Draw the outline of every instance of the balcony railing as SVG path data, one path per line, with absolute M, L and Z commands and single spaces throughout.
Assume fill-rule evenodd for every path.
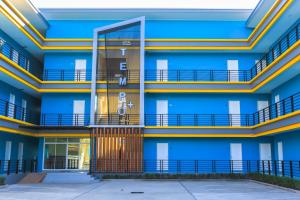
M 54 113 L 51 113 L 47 114 L 42 114 L 41 116 L 41 120 L 40 125 L 43 126 L 74 126 L 81 127 L 88 126 L 89 124 L 90 115 L 86 114 L 64 114 L 60 113 L 56 114 Z
M 260 73 L 268 66 L 277 58 L 285 52 L 294 44 L 300 39 L 299 37 L 300 25 L 298 24 L 286 34 L 272 47 L 270 51 L 263 56 L 253 67 L 248 70 L 210 70 L 188 69 L 185 70 L 181 69 L 175 69 L 163 70 L 149 69 L 145 70 L 145 81 L 170 82 L 202 82 L 200 81 L 209 82 L 214 82 L 218 81 L 227 82 L 247 82 L 251 80 Z M 60 69 L 44 69 L 43 81 L 87 81 L 91 80 L 91 70 L 82 70 Z M 108 79 L 110 81 L 114 80 L 118 81 L 120 76 L 128 77 L 128 80 L 135 81 L 139 81 L 139 70 L 128 70 L 120 73 L 110 72 L 98 73 L 97 80 L 104 80 Z
M 7 42 L 4 39 L 0 38 L 0 54 L 2 54 L 12 61 L 19 65 L 20 66 L 27 71 L 39 78 L 42 78 L 42 71 L 40 67 L 40 69 L 36 68 L 40 66 L 32 66 L 33 63 L 32 62 L 22 51 L 18 50 L 17 50 Z
M 90 81 L 91 79 L 91 71 L 89 70 L 80 70 L 62 69 L 46 69 L 45 71 L 44 69 L 43 80 L 46 81 Z
M 300 110 L 300 92 L 293 95 L 254 113 L 250 114 L 145 114 L 145 126 L 179 126 L 183 127 L 188 126 L 195 126 L 199 127 L 210 126 L 214 126 L 247 127 L 256 125 L 279 117 Z M 41 118 L 41 126 L 88 126 L 89 124 L 90 115 L 86 114 L 48 114 L 44 113 Z M 115 114 L 96 114 L 94 119 L 96 125 L 139 125 L 139 115 L 135 114 L 127 114 L 123 115 Z
M 3 174 L 7 174 L 5 175 L 24 173 L 31 172 L 37 172 L 37 160 L 0 160 L 0 175 Z
M 216 81 L 235 82 L 245 82 L 250 80 L 251 76 L 250 71 L 248 70 L 198 70 L 194 69 L 196 70 L 145 70 L 145 80 L 148 81 L 171 82 L 186 82 L 184 81 L 193 82 L 199 82 L 201 81 L 206 82 L 210 81 L 212 82 Z
M 299 33 L 300 31 L 300 25 L 299 23 L 296 25 L 287 33 L 272 47 L 270 51 L 263 56 L 250 70 L 250 79 L 252 79 L 263 70 L 268 66 L 276 59 L 285 52 L 294 44 L 300 39 Z
M 94 174 L 100 173 L 103 174 L 120 174 L 137 175 L 137 173 L 150 174 L 158 174 L 162 175 L 173 174 L 178 174 L 176 175 L 184 174 L 184 175 L 188 174 L 198 176 L 196 175 L 215 174 L 256 174 L 271 175 L 275 176 L 288 177 L 298 179 L 300 178 L 300 161 L 266 160 L 152 160 L 136 161 L 141 162 L 140 166 L 144 166 L 142 172 L 138 172 L 134 171 L 134 164 L 125 160 L 122 162 L 119 160 L 101 160 L 101 163 L 96 160 L 91 162 L 91 173 Z
M 252 114 L 145 114 L 145 125 L 148 126 L 232 126 L 252 126 L 271 120 L 290 113 L 300 110 L 300 92 L 293 95 L 269 106 Z
M 28 109 L 29 108 L 24 108 L 15 104 L 13 104 L 7 101 L 0 99 L 0 115 L 15 119 L 27 122 L 36 124 L 38 121 L 38 117 L 39 117 L 38 113 Z

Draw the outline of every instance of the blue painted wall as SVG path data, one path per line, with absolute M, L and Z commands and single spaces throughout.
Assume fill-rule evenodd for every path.
M 289 80 L 283 84 L 276 88 L 272 91 L 272 103 L 276 102 L 275 101 L 275 96 L 279 94 L 281 100 L 297 93 L 300 92 L 300 75 L 298 75 L 296 76 L 290 80 Z
M 246 27 L 246 21 L 197 21 L 175 20 L 146 20 L 145 35 L 146 38 L 247 38 L 253 30 Z M 52 38 L 92 38 L 93 29 L 114 23 L 119 21 L 104 20 L 102 21 L 90 20 L 49 20 L 50 27 L 47 32 L 47 37 Z M 188 30 L 194 30 L 192 31 L 186 31 Z
M 61 76 L 61 71 L 59 70 L 65 70 L 64 73 L 64 80 L 74 80 L 74 76 L 75 62 L 76 59 L 83 59 L 87 60 L 86 69 L 87 73 L 86 80 L 91 80 L 91 76 L 90 75 L 92 67 L 92 54 L 91 52 L 87 53 L 77 53 L 73 52 L 75 53 L 46 53 L 44 57 L 44 68 L 45 70 L 49 70 L 48 73 L 48 80 L 60 80 Z
M 274 136 L 274 157 L 277 161 L 278 159 L 278 142 L 282 142 L 283 146 L 283 159 L 286 160 L 300 160 L 300 144 L 299 146 L 300 138 L 300 134 L 299 130 L 296 131 L 288 132 L 277 135 Z
M 230 160 L 230 143 L 242 143 L 242 154 L 243 160 L 259 160 L 259 143 L 273 143 L 272 137 L 262 137 L 260 138 L 247 139 L 231 138 L 168 138 L 144 138 L 144 156 L 145 160 L 155 160 L 157 156 L 157 143 L 168 143 L 169 147 L 169 160 L 196 160 L 194 159 L 203 160 Z
M 28 119 L 31 122 L 38 122 L 39 120 L 40 104 L 40 99 L 38 99 L 25 93 L 21 90 L 16 88 L 1 81 L 0 82 L 0 99 L 3 100 L 0 106 L 2 110 L 3 109 L 4 109 L 3 105 L 3 101 L 8 101 L 9 103 L 10 93 L 11 93 L 15 95 L 15 104 L 19 107 L 23 106 L 22 105 L 22 99 L 25 99 L 27 102 L 27 106 L 28 112 L 27 110 L 28 115 L 30 115 Z
M 11 47 L 21 53 L 28 59 L 29 59 L 31 64 L 30 69 L 29 71 L 34 74 L 42 74 L 43 68 L 43 67 L 40 61 L 31 54 L 19 44 L 16 42 L 4 32 L 0 28 L 0 38 L 4 39 Z M 10 47 L 6 45 L 4 46 L 5 50 L 3 50 L 5 53 L 4 55 L 8 57 L 9 57 L 9 54 L 6 54 L 10 51 Z
M 155 53 L 147 52 L 145 58 L 145 69 L 156 69 L 156 60 L 160 59 L 164 59 L 168 60 L 168 68 L 171 70 L 195 70 L 193 69 L 202 70 L 227 70 L 227 60 L 239 60 L 239 70 L 247 70 L 255 65 L 255 60 L 259 60 L 263 54 L 250 54 L 234 53 L 236 54 L 230 53 L 194 53 L 190 52 L 190 53 L 186 52 L 176 53 Z
M 6 141 L 12 141 L 12 145 L 11 160 L 17 160 L 18 156 L 18 146 L 20 142 L 24 143 L 23 158 L 27 160 L 32 159 L 36 159 L 37 157 L 38 144 L 38 140 L 37 138 L 19 135 L 6 133 L 4 132 L 0 132 L 0 160 L 4 160 L 5 156 L 5 149 Z
M 269 95 L 257 94 L 145 94 L 145 114 L 156 114 L 156 100 L 168 100 L 169 106 L 169 114 L 228 114 L 229 109 L 228 106 L 228 100 L 240 100 L 241 114 L 251 114 L 257 111 L 257 100 L 269 100 Z
M 88 114 L 90 113 L 90 94 L 71 93 L 65 94 L 60 93 L 56 94 L 52 94 L 48 93 L 50 94 L 43 94 L 42 97 L 41 113 L 59 113 L 72 114 L 73 112 L 73 101 L 76 100 L 85 100 L 85 113 Z

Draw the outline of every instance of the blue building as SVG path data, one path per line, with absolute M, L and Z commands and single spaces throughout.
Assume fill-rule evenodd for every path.
M 261 1 L 254 10 L 156 9 L 37 9 L 27 0 L 2 0 L 0 7 L 0 175 L 10 168 L 24 170 L 88 170 L 105 173 L 140 172 L 155 173 L 159 171 L 194 173 L 223 171 L 239 171 L 255 169 L 282 170 L 286 162 L 291 167 L 299 169 L 300 151 L 300 55 L 300 24 L 299 1 L 287 0 Z

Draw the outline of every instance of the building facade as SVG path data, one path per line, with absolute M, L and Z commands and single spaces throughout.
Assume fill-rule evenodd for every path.
M 148 9 L 45 9 L 37 10 L 29 1 L 2 0 L 0 6 L 0 89 L 0 173 L 8 169 L 8 163 L 19 166 L 26 160 L 34 160 L 36 170 L 92 170 L 96 172 L 150 172 L 179 170 L 194 173 L 198 172 L 198 165 L 208 165 L 224 170 L 229 160 L 231 170 L 244 170 L 251 161 L 300 161 L 300 65 L 299 61 L 300 17 L 300 2 L 291 0 L 261 1 L 254 10 Z

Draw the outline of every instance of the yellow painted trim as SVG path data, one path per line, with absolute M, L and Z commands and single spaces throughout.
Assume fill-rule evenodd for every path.
M 90 133 L 73 133 L 69 134 L 63 133 L 39 133 L 35 135 L 38 137 L 87 137 L 88 135 L 88 138 Z
M 49 88 L 42 88 L 44 89 L 40 89 L 39 92 L 44 93 L 88 93 L 92 91 L 90 89 L 78 88 L 60 88 L 62 89 L 58 88 L 53 89 Z
M 258 31 L 258 30 L 263 24 L 272 13 L 277 7 L 281 2 L 281 0 L 277 0 L 272 6 L 270 9 L 262 19 L 257 25 L 253 31 L 249 36 L 247 39 L 247 42 L 249 42 L 254 36 Z M 278 17 L 279 16 L 276 17 L 277 16 L 273 17 L 276 18 L 277 21 Z M 292 1 L 294 0 L 290 0 Z
M 252 126 L 247 127 L 239 126 L 235 127 L 231 126 L 145 126 L 145 129 L 252 129 Z
M 226 134 L 228 133 L 220 134 L 149 134 L 145 133 L 144 136 L 146 138 L 159 138 L 163 137 L 170 138 L 176 137 L 174 138 L 191 138 L 189 137 L 198 138 L 228 138 L 226 137 L 235 138 L 241 138 L 245 137 L 254 138 L 262 136 L 265 136 L 275 134 L 273 133 L 278 134 L 278 133 L 292 130 L 300 128 L 300 123 L 296 123 L 298 124 L 287 125 L 289 126 L 282 127 L 275 129 L 270 130 L 259 133 L 253 134 Z
M 230 85 L 232 84 L 245 85 L 251 83 L 249 82 L 235 82 L 219 81 L 210 81 L 212 82 L 208 81 L 181 81 L 183 82 L 179 81 L 145 81 L 145 84 L 162 84 L 166 85 L 171 84 L 213 84 L 211 85 L 216 84 L 226 84 Z
M 150 134 L 144 133 L 144 137 L 147 138 L 162 138 L 160 137 L 169 138 L 209 138 L 238 138 L 251 137 L 255 137 L 254 134 L 219 134 Z
M 267 71 L 280 61 L 294 50 L 300 46 L 300 40 L 298 41 L 292 45 L 292 46 L 279 56 L 271 63 L 258 74 L 249 82 L 251 84 L 252 83 L 261 76 Z
M 270 130 L 263 132 L 255 134 L 256 137 L 269 135 L 271 134 L 278 133 L 286 131 L 288 131 L 300 128 L 300 123 L 297 123 L 283 127 L 278 128 L 276 129 Z
M 250 46 L 242 47 L 238 46 L 206 47 L 172 47 L 145 47 L 146 50 L 182 50 L 180 49 L 187 50 L 211 50 L 209 49 L 216 50 L 247 50 L 252 49 L 259 40 L 261 38 L 282 14 L 287 8 L 294 0 L 289 0 L 284 6 L 280 8 L 280 10 L 266 27 L 259 35 L 259 39 L 257 37 L 254 41 Z M 277 0 L 272 7 L 256 27 L 247 39 L 179 39 L 176 41 L 200 41 L 233 42 L 245 42 L 245 41 L 249 42 L 258 30 L 279 4 L 282 1 Z M 36 30 L 23 15 L 6 0 L 3 0 L 6 4 L 17 16 L 23 20 L 25 24 L 27 24 L 29 28 L 33 30 L 43 41 L 92 41 L 92 39 L 82 38 L 76 38 L 72 39 L 72 38 L 65 40 L 62 38 L 51 38 L 47 39 Z M 93 48 L 90 46 L 42 46 L 38 44 L 39 47 L 44 50 L 62 49 L 65 50 L 90 50 Z M 5 15 L 16 24 L 19 29 L 22 28 L 21 31 L 24 32 L 25 30 L 24 28 L 17 24 L 16 20 L 6 12 Z M 163 39 L 146 39 L 148 41 L 158 41 Z M 28 33 L 24 33 L 32 40 L 34 38 L 28 36 Z M 168 40 L 173 41 L 176 39 L 165 39 L 163 40 Z M 38 42 L 35 39 L 34 43 Z M 0 10 L 3 12 L 3 9 Z
M 6 8 L 2 8 L 4 7 L 0 5 L 0 11 L 14 24 L 31 40 L 41 49 L 43 49 L 43 46 L 33 37 L 20 25 L 19 24 L 5 9 Z
M 2 0 L 6 5 L 7 6 L 13 11 L 15 15 L 21 19 L 37 36 L 42 40 L 46 39 L 45 38 L 29 21 L 20 13 L 12 3 L 9 2 L 11 1 L 6 0 Z
M 1 126 L 0 127 L 0 131 L 6 132 L 10 133 L 23 135 L 35 137 L 37 135 L 35 134 L 30 132 L 19 130 L 9 128 Z M 1 136 L 1 132 L 0 134 Z
M 16 123 L 29 126 L 36 126 L 36 125 L 31 123 L 16 119 L 0 115 L 0 120 L 3 120 Z
M 281 8 L 277 14 L 276 12 L 276 14 L 271 20 L 271 21 L 263 30 L 259 35 L 253 42 L 250 46 L 252 49 L 265 34 L 278 19 L 292 3 L 295 0 L 288 0 L 290 1 L 286 1 L 284 5 Z M 280 1 L 275 2 L 279 4 Z M 261 21 L 258 25 L 261 25 Z M 251 33 L 250 37 L 252 35 Z M 250 39 L 249 42 L 251 39 L 249 36 Z M 273 10 L 273 7 L 272 8 Z
M 145 126 L 145 129 L 255 129 L 265 125 L 267 125 L 278 121 L 292 117 L 300 114 L 300 110 L 284 115 L 278 117 L 256 125 L 252 126 L 244 127 L 246 126 L 239 126 L 235 127 L 229 126 Z
M 17 80 L 25 85 L 38 92 L 39 92 L 39 88 L 38 88 L 30 83 L 24 80 L 11 72 L 6 69 L 2 66 L 0 66 L 0 72 L 2 72 L 8 75 Z
M 259 89 L 268 82 L 270 81 L 296 63 L 300 61 L 300 55 L 298 55 L 284 65 L 278 70 L 260 83 L 258 85 L 251 89 L 145 89 L 145 93 L 167 93 L 165 92 L 174 93 L 253 93 Z M 68 93 L 77 92 L 86 93 L 91 92 L 91 89 L 71 88 L 53 89 L 49 88 L 45 89 L 41 89 L 24 80 L 6 69 L 4 67 L 0 66 L 0 71 L 12 77 L 36 91 L 39 92 L 70 92 Z M 44 81 L 41 83 L 52 84 L 56 84 L 54 83 L 63 84 L 90 84 L 90 82 L 77 82 L 57 81 L 59 82 L 54 81 L 52 82 Z M 124 89 L 129 92 L 138 93 L 139 91 L 140 90 L 132 89 Z M 98 89 L 97 92 L 106 92 L 106 89 Z M 114 92 L 120 92 L 120 90 L 115 89 Z M 162 82 L 164 83 L 171 84 L 170 82 Z M 192 81 L 190 84 L 194 84 Z M 298 42 L 297 46 L 300 44 Z M 153 84 L 156 83 L 157 82 L 153 82 Z M 269 65 L 268 70 L 270 66 L 271 65 Z M 149 82 L 145 83 L 149 84 Z M 279 58 L 282 59 L 283 57 Z M 230 84 L 232 84 L 231 81 Z
M 29 72 L 20 66 L 19 65 L 8 58 L 1 53 L 0 54 L 0 59 L 4 60 L 6 62 L 14 67 L 21 72 L 25 74 L 39 83 L 42 83 L 42 81 L 34 75 Z
M 42 81 L 42 84 L 76 84 L 74 85 L 79 84 L 91 84 L 91 81 Z
M 208 134 L 144 134 L 144 137 L 257 137 L 264 136 L 272 134 L 286 131 L 300 128 L 300 123 L 295 123 L 297 124 L 292 124 L 287 126 L 274 129 L 254 134 L 238 134 L 240 133 L 232 134 L 227 134 L 229 133 L 221 134 L 212 134 L 214 133 Z M 74 137 L 78 136 L 78 137 L 87 135 L 87 133 L 73 133 L 69 134 L 63 133 L 53 133 L 55 134 L 49 133 L 33 133 L 21 131 L 4 127 L 0 127 L 0 131 L 4 131 L 19 134 L 27 134 L 27 135 L 40 137 L 51 136 L 55 137 L 59 136 L 63 137 L 64 136 L 74 136 Z M 261 126 L 269 124 L 298 114 L 300 113 L 300 111 L 296 111 L 296 112 L 288 114 L 267 122 L 260 125 Z M 259 126 L 253 126 L 251 127 L 206 127 L 205 128 L 214 129 L 218 128 L 239 129 L 250 129 L 256 128 Z M 178 128 L 176 127 L 162 127 L 165 128 Z M 204 127 L 189 127 L 192 128 L 204 128 Z M 149 126 L 144 128 L 149 128 L 153 128 Z M 187 127 L 178 127 L 184 129 Z M 156 128 L 162 128 L 160 127 L 153 127 Z

